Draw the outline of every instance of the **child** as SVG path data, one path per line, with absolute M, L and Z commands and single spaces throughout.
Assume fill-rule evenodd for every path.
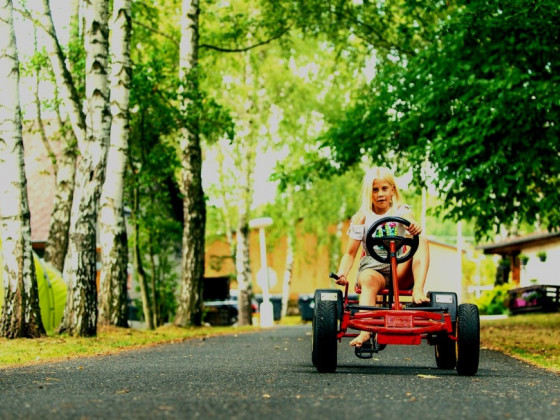
M 409 206 L 402 204 L 400 194 L 393 175 L 390 170 L 384 167 L 376 167 L 365 174 L 363 179 L 361 208 L 352 218 L 350 227 L 348 231 L 349 241 L 339 267 L 337 284 L 344 285 L 348 283 L 347 276 L 353 265 L 360 244 L 365 251 L 365 236 L 368 230 L 375 222 L 384 217 L 393 216 L 404 218 L 411 223 L 407 230 L 412 235 L 418 235 L 422 232 L 422 228 L 413 218 Z M 418 250 L 412 259 L 397 265 L 397 272 L 400 290 L 413 288 L 412 297 L 414 303 L 419 304 L 429 301 L 423 291 L 429 264 L 429 252 L 426 238 L 420 237 Z M 376 297 L 380 290 L 388 287 L 390 279 L 390 265 L 379 262 L 365 252 L 360 262 L 357 282 L 357 286 L 361 288 L 360 305 L 369 306 L 376 306 Z M 359 335 L 349 343 L 353 346 L 360 347 L 370 339 L 371 333 L 362 330 Z M 403 236 L 404 228 L 401 224 L 398 235 Z

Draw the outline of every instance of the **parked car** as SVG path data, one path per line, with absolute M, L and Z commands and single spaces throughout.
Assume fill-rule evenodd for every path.
M 204 322 L 205 322 L 213 326 L 222 326 L 235 324 L 238 320 L 238 309 L 237 300 L 231 299 L 225 300 L 218 300 L 204 301 Z
M 236 308 L 238 308 L 238 299 L 239 293 L 238 289 L 230 289 L 230 299 L 236 302 Z M 254 297 L 253 297 L 251 301 L 252 313 L 257 313 L 259 309 L 258 302 Z
M 215 326 L 232 325 L 237 323 L 239 314 L 238 295 L 238 289 L 233 289 L 229 291 L 230 296 L 227 299 L 209 300 L 204 301 L 205 314 L 204 321 L 209 324 Z M 251 304 L 253 314 L 254 313 L 258 312 L 258 302 L 253 298 Z

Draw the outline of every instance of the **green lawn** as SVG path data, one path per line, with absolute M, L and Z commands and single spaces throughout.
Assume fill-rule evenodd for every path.
M 517 358 L 554 371 L 560 373 L 560 312 L 550 314 L 529 314 L 512 316 L 504 319 L 481 322 L 481 343 L 482 347 L 501 351 Z

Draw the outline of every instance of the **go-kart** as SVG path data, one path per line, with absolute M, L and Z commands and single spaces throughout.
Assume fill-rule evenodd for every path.
M 423 339 L 435 347 L 435 358 L 438 369 L 456 369 L 459 375 L 475 375 L 478 369 L 480 348 L 480 323 L 478 306 L 466 303 L 458 305 L 456 293 L 450 292 L 428 292 L 430 302 L 422 305 L 415 305 L 410 298 L 400 299 L 412 296 L 412 290 L 398 290 L 397 265 L 413 257 L 419 246 L 419 236 L 399 236 L 395 223 L 400 223 L 406 227 L 410 226 L 410 222 L 400 217 L 387 217 L 379 220 L 368 229 L 365 244 L 368 253 L 379 262 L 390 264 L 390 277 L 389 288 L 381 291 L 377 297 L 377 306 L 360 306 L 357 299 L 350 299 L 346 283 L 344 295 L 340 289 L 317 289 L 314 294 L 315 304 L 312 325 L 312 362 L 319 372 L 335 372 L 337 367 L 337 342 L 341 342 L 343 337 L 355 337 L 359 334 L 348 330 L 369 331 L 372 338 L 361 346 L 355 348 L 355 355 L 361 358 L 372 358 L 374 353 L 381 351 L 388 345 L 419 345 Z M 330 277 L 337 278 L 332 272 Z

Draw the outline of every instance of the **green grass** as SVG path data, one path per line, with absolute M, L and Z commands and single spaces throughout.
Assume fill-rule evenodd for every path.
M 255 327 L 202 327 L 182 328 L 171 326 L 165 326 L 152 331 L 128 328 L 100 327 L 96 337 L 85 338 L 64 336 L 53 336 L 34 339 L 0 339 L 0 367 L 18 366 L 49 361 L 62 360 L 75 357 L 101 355 L 163 343 L 178 342 L 193 338 L 200 339 L 214 335 L 244 333 L 259 330 Z
M 178 342 L 190 339 L 203 339 L 209 336 L 224 334 L 240 334 L 259 330 L 259 326 L 247 327 L 203 327 L 181 328 L 170 326 L 164 326 L 153 331 L 103 327 L 99 328 L 97 337 L 85 338 L 62 336 L 55 336 L 36 339 L 0 339 L 0 367 L 18 366 L 67 359 L 75 357 L 93 356 L 114 353 L 125 350 L 172 342 Z M 552 314 L 536 314 L 520 315 L 508 318 L 481 322 L 481 347 L 497 350 L 538 366 L 560 373 L 560 313 Z M 304 324 L 299 316 L 288 316 L 277 324 L 287 326 Z
M 560 313 L 550 313 L 548 314 L 530 314 L 511 316 L 506 319 L 490 320 L 481 321 L 481 347 L 497 350 L 535 365 L 560 373 Z

